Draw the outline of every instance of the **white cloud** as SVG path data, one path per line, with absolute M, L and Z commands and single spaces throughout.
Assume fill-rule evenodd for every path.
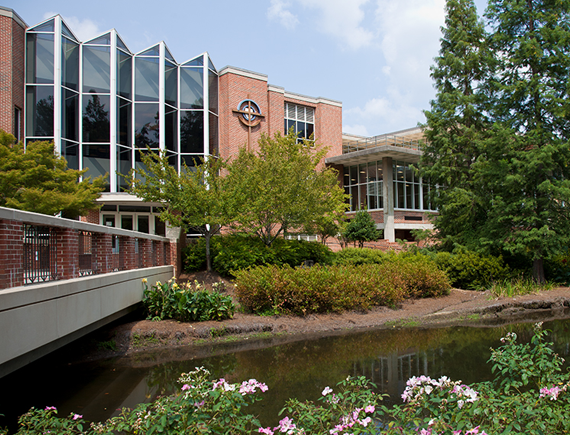
M 279 21 L 284 27 L 290 30 L 295 28 L 299 22 L 298 18 L 285 8 L 289 7 L 289 3 L 284 2 L 281 0 L 271 0 L 271 4 L 268 10 L 267 14 L 269 19 L 275 19 Z
M 371 0 L 297 0 L 300 4 L 307 8 L 316 9 L 320 12 L 315 16 L 311 15 L 311 19 L 316 23 L 318 30 L 339 40 L 341 47 L 356 50 L 371 45 L 375 37 L 375 31 L 368 29 L 363 26 L 365 15 L 363 8 Z
M 368 137 L 370 135 L 367 129 L 364 125 L 358 124 L 354 124 L 352 125 L 343 125 L 342 129 L 343 133 L 352 134 L 360 136 Z
M 70 17 L 62 15 L 63 19 L 70 29 L 80 41 L 86 41 L 102 33 L 102 30 L 100 30 L 98 25 L 93 21 L 89 19 L 82 19 L 72 16 Z M 48 12 L 43 15 L 44 20 L 58 14 L 54 12 Z

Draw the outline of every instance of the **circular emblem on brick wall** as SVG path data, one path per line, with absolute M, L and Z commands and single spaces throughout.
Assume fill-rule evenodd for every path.
M 249 99 L 244 99 L 238 105 L 238 109 L 233 111 L 239 114 L 239 118 L 241 122 L 245 125 L 249 127 L 253 127 L 259 124 L 264 116 L 261 113 L 259 106 L 254 101 Z

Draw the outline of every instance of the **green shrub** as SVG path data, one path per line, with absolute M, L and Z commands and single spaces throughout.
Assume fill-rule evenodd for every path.
M 341 265 L 346 265 L 353 264 L 351 265 L 372 264 L 381 264 L 386 258 L 386 254 L 382 251 L 376 249 L 366 248 L 346 248 L 336 253 L 334 264 Z
M 204 270 L 206 269 L 206 246 L 204 237 L 190 241 L 188 245 L 184 247 L 182 251 L 183 267 L 186 272 L 194 272 Z M 212 248 L 215 244 L 212 239 L 211 246 L 211 250 L 215 252 Z
M 179 286 L 174 279 L 164 283 L 158 282 L 149 289 L 146 285 L 146 280 L 142 280 L 145 286 L 142 302 L 148 314 L 148 319 L 159 320 L 172 319 L 182 321 L 196 321 L 219 320 L 232 318 L 235 310 L 231 297 L 222 295 L 218 290 L 211 291 L 205 290 L 196 280 L 194 284 L 186 283 Z
M 245 309 L 262 314 L 289 314 L 304 315 L 312 313 L 340 312 L 355 309 L 366 310 L 378 305 L 393 306 L 406 298 L 438 296 L 447 293 L 450 286 L 446 275 L 436 267 L 428 258 L 418 258 L 411 260 L 403 258 L 399 260 L 382 264 L 332 266 L 326 267 L 318 265 L 310 268 L 292 268 L 287 265 L 280 267 L 274 265 L 243 270 L 236 272 L 236 291 L 241 304 Z
M 570 284 L 570 252 L 562 255 L 558 255 L 552 258 L 545 262 L 545 270 L 546 278 L 550 281 L 566 285 Z
M 468 251 L 456 254 L 452 254 L 445 252 L 441 252 L 435 255 L 434 260 L 439 268 L 447 273 L 453 286 L 462 289 L 471 289 L 476 290 L 489 288 L 494 282 L 506 280 L 510 274 L 510 269 L 504 262 L 502 256 L 485 256 L 472 251 Z

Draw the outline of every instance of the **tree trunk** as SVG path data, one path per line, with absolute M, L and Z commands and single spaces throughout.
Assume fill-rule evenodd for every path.
M 210 243 L 211 235 L 209 231 L 204 234 L 205 238 L 206 246 L 206 257 L 207 271 L 210 272 L 212 271 L 211 262 L 210 247 Z
M 533 262 L 533 277 L 536 283 L 539 284 L 543 284 L 546 282 L 545 277 L 544 271 L 543 260 L 542 258 L 538 259 L 534 259 Z

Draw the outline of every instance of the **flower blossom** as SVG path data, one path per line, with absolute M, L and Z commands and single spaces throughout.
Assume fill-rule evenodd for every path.
M 322 392 L 322 396 L 325 396 L 333 392 L 333 391 L 328 385 Z
M 72 418 L 73 420 L 77 420 L 82 418 L 83 416 L 78 414 L 74 414 Z
M 275 433 L 269 427 L 267 428 L 261 428 L 261 426 L 258 430 L 259 433 L 263 433 L 268 435 L 272 435 Z
M 189 390 L 191 387 L 190 385 L 186 384 L 184 384 L 181 389 L 183 391 Z
M 251 380 L 242 382 L 241 387 L 240 385 L 239 393 L 243 395 L 248 394 L 252 394 L 256 392 L 256 388 L 258 388 L 263 392 L 267 391 L 268 389 L 267 385 L 263 383 L 261 383 L 254 379 L 249 379 Z
M 550 396 L 550 400 L 557 400 L 558 396 L 559 395 L 561 390 L 559 387 L 555 386 L 550 389 L 546 388 L 546 387 L 541 389 L 540 392 L 540 398 Z
M 45 409 L 45 411 L 57 411 L 57 408 L 53 406 L 47 406 Z

